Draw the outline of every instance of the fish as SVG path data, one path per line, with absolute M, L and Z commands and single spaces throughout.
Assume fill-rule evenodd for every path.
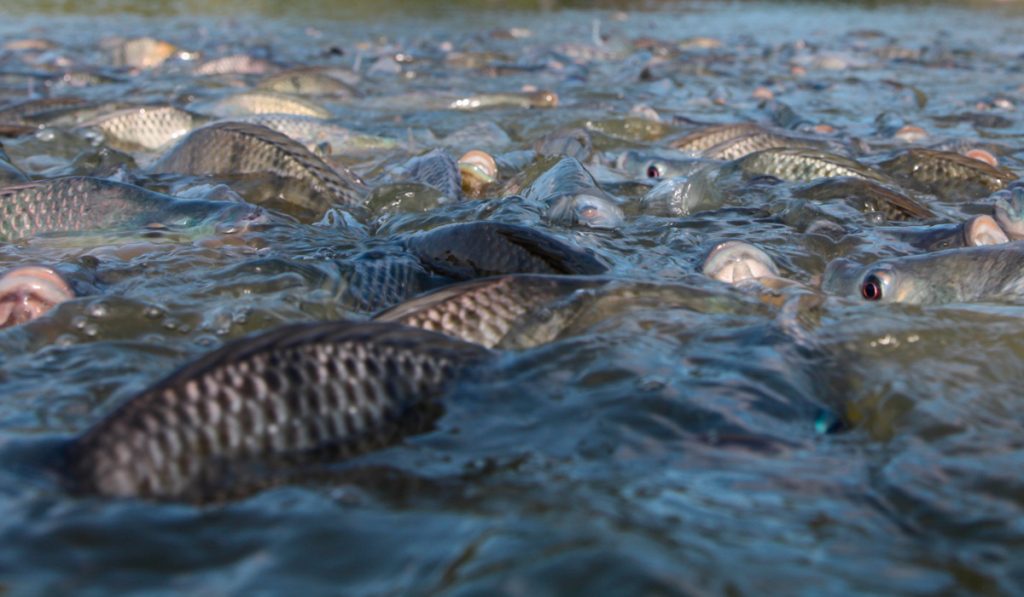
M 700 169 L 690 175 L 663 179 L 640 198 L 640 210 L 644 213 L 657 216 L 670 217 L 685 216 L 695 212 L 718 207 L 725 200 L 715 183 L 721 174 L 720 168 L 712 164 Z
M 954 152 L 938 151 L 928 149 L 914 148 L 906 151 L 894 158 L 880 164 L 881 168 L 890 175 L 920 191 L 934 194 L 939 197 L 949 200 L 969 199 L 984 196 L 1006 187 L 1009 183 L 1018 179 L 1017 175 L 1008 169 L 995 166 Z
M 704 158 L 720 160 L 734 160 L 762 150 L 778 148 L 800 148 L 813 149 L 825 151 L 831 148 L 829 144 L 820 140 L 781 134 L 768 130 L 758 130 L 724 141 L 706 149 L 699 154 Z
M 457 164 L 462 180 L 462 189 L 465 194 L 472 197 L 480 197 L 486 188 L 497 180 L 498 172 L 497 164 L 493 156 L 486 152 L 479 150 L 469 150 L 458 159 Z
M 593 177 L 577 159 L 570 157 L 563 157 L 549 169 L 539 176 L 526 190 L 523 195 L 528 200 L 540 202 L 547 206 L 546 218 L 553 223 L 565 226 L 581 226 L 604 229 L 613 229 L 621 226 L 624 221 L 624 214 L 612 198 L 598 186 Z
M 818 201 L 840 198 L 845 199 L 859 209 L 866 212 L 876 212 L 884 214 L 888 221 L 927 220 L 936 216 L 929 207 L 891 186 L 874 180 L 857 177 L 842 176 L 816 180 L 793 190 L 793 197 Z
M 212 224 L 217 231 L 232 231 L 265 221 L 262 209 L 250 204 L 224 201 L 186 200 L 154 192 L 134 185 L 90 177 L 61 177 L 0 188 L 0 241 L 11 242 L 43 234 L 96 231 L 116 229 L 143 229 L 154 225 L 163 228 L 195 228 Z
M 436 189 L 446 198 L 451 201 L 457 201 L 462 199 L 462 179 L 461 172 L 456 161 L 444 149 L 434 149 L 421 155 L 413 157 L 402 166 L 396 175 L 397 179 L 420 184 Z
M 74 298 L 75 294 L 70 285 L 58 274 L 50 268 L 34 266 L 23 266 L 10 270 L 0 278 L 0 329 L 22 324 L 42 316 L 56 305 Z
M 926 226 L 877 227 L 875 232 L 897 239 L 923 251 L 937 251 L 954 248 L 999 244 L 1010 242 L 1011 238 L 1001 225 L 991 216 L 983 214 L 973 217 L 966 221 L 954 224 L 941 224 Z
M 990 198 L 995 200 L 994 209 L 994 216 L 1000 227 L 1012 241 L 1024 240 L 1024 188 L 1013 186 L 1013 187 L 996 192 Z
M 974 301 L 1011 300 L 1024 297 L 1024 243 L 1014 242 L 1005 244 L 951 249 L 905 257 L 888 258 L 866 265 L 857 264 L 847 259 L 836 259 L 831 262 L 824 273 L 822 289 L 827 292 L 862 302 L 895 302 L 913 304 L 937 304 Z
M 296 141 L 264 126 L 229 121 L 214 123 L 194 130 L 151 166 L 151 171 L 199 175 L 268 174 L 298 182 L 302 192 L 282 192 L 284 201 L 311 215 L 314 220 L 335 204 L 347 207 L 360 206 L 368 189 L 362 180 L 346 168 L 333 168 Z
M 196 101 L 189 105 L 189 109 L 221 118 L 227 118 L 260 114 L 286 114 L 324 118 L 332 117 L 330 111 L 321 106 L 301 97 L 275 92 L 260 90 L 252 90 L 211 100 Z
M 111 53 L 112 62 L 114 66 L 144 69 L 152 69 L 158 67 L 169 59 L 174 58 L 185 60 L 195 59 L 198 55 L 182 49 L 166 41 L 148 37 L 140 37 L 128 39 L 110 39 L 107 44 Z
M 439 402 L 466 368 L 486 360 L 493 354 L 485 348 L 421 329 L 385 322 L 357 323 L 342 321 L 292 324 L 231 342 L 185 365 L 133 397 L 63 448 L 67 485 L 74 493 L 107 497 L 206 502 L 244 494 L 246 472 L 302 459 L 339 458 L 356 455 L 397 442 L 405 435 L 427 429 L 442 409 Z
M 649 151 L 627 150 L 617 157 L 615 167 L 623 171 L 629 176 L 636 179 L 649 179 L 656 180 L 688 176 L 703 168 L 711 162 L 699 157 L 686 157 L 682 154 L 677 152 L 655 152 Z
M 533 148 L 537 155 L 547 157 L 557 157 L 568 156 L 583 162 L 587 161 L 593 153 L 593 145 L 590 133 L 584 128 L 575 127 L 567 129 L 559 129 L 547 134 L 535 142 Z
M 301 143 L 312 152 L 326 143 L 330 149 L 330 155 L 361 155 L 395 148 L 399 146 L 399 140 L 360 132 L 341 126 L 331 121 L 316 117 L 287 114 L 261 114 L 231 118 L 236 122 L 246 122 L 268 127 Z
M 280 69 L 277 65 L 267 60 L 246 54 L 235 54 L 208 60 L 196 66 L 194 74 L 201 76 L 235 74 L 266 74 Z
M 448 109 L 459 110 L 474 110 L 507 107 L 530 108 L 552 108 L 558 106 L 558 95 L 552 91 L 540 90 L 531 92 L 518 92 L 478 94 L 459 98 L 452 101 L 448 104 Z
M 843 156 L 815 149 L 789 147 L 768 149 L 752 153 L 730 163 L 730 169 L 738 170 L 749 176 L 770 176 L 787 181 L 809 182 L 820 178 L 835 177 L 849 177 L 862 178 L 884 183 L 892 183 L 888 178 L 860 163 Z
M 779 271 L 773 260 L 762 250 L 750 244 L 739 241 L 728 241 L 716 245 L 705 259 L 701 271 L 710 278 L 730 284 L 737 285 L 750 281 L 754 281 L 760 278 L 779 277 Z
M 699 155 L 711 148 L 734 139 L 766 130 L 761 125 L 750 122 L 705 126 L 680 137 L 668 140 L 669 147 L 695 155 Z
M 591 252 L 571 246 L 556 238 L 530 227 L 489 221 L 478 221 L 440 226 L 429 231 L 413 234 L 404 239 L 403 246 L 418 258 L 430 272 L 456 280 L 465 280 L 514 273 L 560 274 L 567 275 L 598 275 L 608 270 Z
M 348 99 L 360 96 L 358 90 L 316 68 L 295 68 L 269 75 L 260 80 L 257 84 L 257 88 L 280 93 L 300 95 L 325 96 L 330 96 L 334 99 Z
M 431 287 L 433 279 L 417 257 L 406 254 L 396 254 L 372 249 L 351 259 L 336 262 L 344 286 L 339 298 L 342 305 L 360 312 L 375 312 L 397 304 Z
M 78 128 L 98 130 L 102 134 L 107 144 L 114 148 L 130 151 L 139 148 L 146 150 L 158 150 L 187 134 L 196 127 L 206 123 L 208 119 L 199 115 L 168 105 L 162 106 L 156 105 L 119 110 L 97 117 L 82 123 Z
M 388 321 L 437 332 L 489 348 L 502 347 L 522 348 L 541 344 L 554 340 L 563 325 L 549 319 L 558 318 L 550 308 L 548 325 L 541 327 L 534 325 L 522 330 L 528 315 L 535 314 L 543 307 L 578 291 L 602 286 L 608 283 L 606 279 L 544 275 L 516 274 L 469 281 L 448 286 L 410 300 L 375 315 L 374 321 Z

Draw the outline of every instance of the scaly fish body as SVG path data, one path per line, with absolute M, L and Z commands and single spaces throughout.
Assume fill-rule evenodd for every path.
M 176 227 L 193 227 L 214 219 L 220 222 L 238 221 L 258 217 L 260 209 L 250 204 L 222 201 L 183 200 L 135 186 L 103 179 L 84 177 L 64 177 L 21 184 L 0 189 L 0 241 L 8 242 L 46 233 L 94 231 L 114 229 L 141 228 L 154 224 Z
M 820 178 L 839 177 L 853 177 L 885 182 L 889 182 L 887 178 L 864 165 L 846 157 L 818 150 L 802 148 L 775 148 L 755 152 L 731 163 L 748 176 L 768 175 L 787 181 L 809 182 Z
M 107 142 L 116 148 L 129 150 L 139 147 L 149 150 L 159 149 L 182 137 L 199 125 L 205 123 L 206 119 L 190 112 L 171 106 L 148 106 L 115 111 L 93 119 L 82 124 L 81 128 L 93 128 L 102 132 Z
M 386 323 L 325 322 L 284 326 L 256 336 L 237 340 L 184 366 L 130 400 L 66 447 L 67 470 L 76 491 L 115 497 L 137 497 L 206 501 L 245 490 L 231 485 L 236 473 L 241 477 L 248 468 L 304 457 L 352 455 L 395 442 L 403 434 L 427 427 L 439 408 L 436 403 L 464 367 L 489 357 L 489 351 L 478 346 L 414 328 Z
M 262 114 L 287 114 L 309 116 L 320 118 L 329 118 L 332 114 L 326 109 L 301 97 L 268 91 L 249 91 L 213 100 L 196 102 L 189 108 L 202 113 L 224 118 Z
M 249 123 L 219 122 L 194 130 L 152 166 L 152 171 L 210 175 L 269 174 L 298 181 L 312 193 L 291 193 L 285 200 L 320 215 L 335 203 L 347 206 L 359 205 L 366 190 L 361 179 L 346 169 L 335 170 L 296 141 L 266 127 Z

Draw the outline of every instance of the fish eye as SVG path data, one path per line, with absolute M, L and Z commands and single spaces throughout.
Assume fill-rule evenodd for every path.
M 660 178 L 661 174 L 660 170 L 656 164 L 650 164 L 646 170 L 646 174 L 648 178 Z
M 882 299 L 883 293 L 883 282 L 877 275 L 871 274 L 864 279 L 861 286 L 861 294 L 864 299 L 870 301 L 878 301 Z

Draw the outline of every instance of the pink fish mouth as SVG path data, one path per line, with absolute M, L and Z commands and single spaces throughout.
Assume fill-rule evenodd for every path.
M 74 297 L 74 293 L 65 281 L 54 271 L 44 267 L 20 267 L 9 272 L 0 279 L 0 328 L 18 325 L 32 320 L 44 314 L 56 305 Z

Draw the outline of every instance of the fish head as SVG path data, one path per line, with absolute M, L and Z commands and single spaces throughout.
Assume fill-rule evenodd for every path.
M 624 214 L 618 206 L 606 198 L 585 193 L 573 195 L 566 195 L 554 202 L 548 213 L 548 217 L 553 221 L 568 225 L 589 227 L 599 229 L 615 229 L 621 227 L 624 222 Z
M 496 180 L 498 172 L 497 165 L 493 157 L 488 153 L 478 150 L 471 150 L 460 157 L 457 163 L 462 179 L 463 191 L 474 195 L 479 193 L 487 186 L 491 184 Z
M 55 272 L 48 268 L 31 266 L 15 268 L 0 278 L 0 328 L 18 325 L 32 320 L 44 314 L 56 305 L 67 300 L 74 298 L 74 293 L 66 282 Z
M 711 278 L 734 285 L 750 280 L 769 277 L 777 277 L 779 272 L 771 257 L 759 248 L 744 242 L 736 241 L 728 241 L 719 244 L 709 253 L 702 267 L 703 273 Z
M 1001 190 L 993 194 L 996 199 L 994 210 L 995 219 L 1010 240 L 1024 240 L 1024 187 L 1012 186 L 1010 188 Z
M 894 264 L 883 260 L 866 266 L 858 264 L 848 259 L 836 259 L 829 264 L 823 276 L 822 289 L 826 292 L 865 302 L 889 302 L 917 303 L 926 302 L 918 285 L 913 277 L 903 272 Z

